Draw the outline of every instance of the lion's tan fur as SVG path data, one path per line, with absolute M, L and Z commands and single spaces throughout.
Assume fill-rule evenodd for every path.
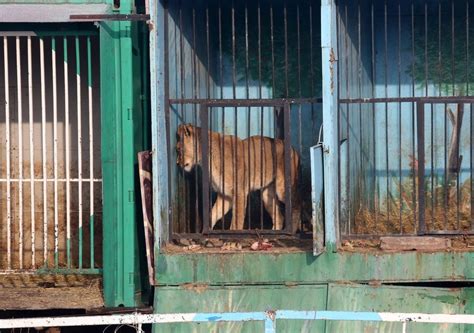
M 232 208 L 231 230 L 243 230 L 248 194 L 253 191 L 261 190 L 264 206 L 273 220 L 273 230 L 279 230 L 283 228 L 284 218 L 279 209 L 278 202 L 285 203 L 285 190 L 284 145 L 283 141 L 266 137 L 253 136 L 243 140 L 231 135 L 225 135 L 209 131 L 209 173 L 211 185 L 218 195 L 211 212 L 211 228 Z M 196 165 L 201 165 L 202 161 L 201 136 L 201 128 L 190 125 L 180 125 L 177 132 L 179 139 L 177 147 L 178 153 L 178 159 L 177 163 L 188 172 Z M 298 173 L 300 160 L 297 153 L 292 147 L 291 152 L 291 167 L 292 215 L 293 231 L 296 231 L 300 221 L 300 205 L 297 190 Z

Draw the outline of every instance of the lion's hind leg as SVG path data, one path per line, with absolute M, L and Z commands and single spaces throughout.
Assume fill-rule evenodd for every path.
M 279 208 L 278 202 L 275 191 L 274 184 L 262 190 L 262 199 L 265 207 L 267 211 L 272 218 L 273 224 L 273 230 L 282 230 L 284 218 Z
M 232 203 L 231 199 L 224 197 L 220 192 L 217 196 L 216 202 L 214 204 L 212 208 L 211 215 L 211 229 L 212 231 L 214 227 L 217 222 L 218 221 L 224 217 L 226 213 L 230 210 Z

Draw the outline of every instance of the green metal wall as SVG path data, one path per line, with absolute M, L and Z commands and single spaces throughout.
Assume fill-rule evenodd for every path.
M 294 286 L 276 285 L 213 287 L 198 286 L 162 287 L 156 291 L 155 306 L 159 313 L 188 312 L 264 311 L 268 309 L 310 310 L 342 310 L 441 313 L 474 313 L 467 306 L 472 300 L 472 289 L 459 289 L 389 286 L 373 286 L 357 284 L 323 284 L 319 285 L 302 285 Z M 277 321 L 277 332 L 312 332 L 316 333 L 373 332 L 402 332 L 402 323 L 348 322 L 285 321 Z M 172 324 L 155 327 L 155 332 L 256 332 L 263 331 L 263 323 L 215 323 L 213 324 Z M 463 333 L 472 332 L 472 327 L 461 325 L 441 325 L 408 323 L 407 330 L 412 333 L 443 332 L 456 332 Z

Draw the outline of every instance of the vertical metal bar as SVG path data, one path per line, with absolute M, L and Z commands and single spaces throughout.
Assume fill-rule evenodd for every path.
M 292 198 L 291 175 L 291 167 L 292 169 L 291 156 L 292 151 L 291 144 L 291 131 L 290 104 L 285 102 L 283 111 L 284 121 L 284 143 L 285 183 L 285 229 L 291 233 L 297 230 L 292 230 Z
M 232 98 L 236 100 L 236 43 L 235 12 L 235 5 L 233 0 L 232 1 L 231 17 L 232 33 Z M 234 107 L 234 133 L 233 156 L 233 161 L 234 169 L 233 167 L 234 189 L 234 195 L 236 199 L 239 194 L 238 186 L 237 167 L 237 148 L 238 122 L 237 107 Z M 234 208 L 233 214 L 237 214 L 237 210 Z M 241 217 L 237 217 L 236 220 L 237 220 Z
M 441 0 L 438 0 L 438 27 L 439 25 L 438 34 L 438 76 L 439 83 L 438 81 L 439 96 L 441 96 L 442 92 L 442 76 L 441 55 L 441 39 L 442 31 L 441 33 L 442 21 L 442 11 Z
M 66 247 L 67 267 L 71 269 L 71 213 L 70 208 L 71 204 L 70 199 L 70 152 L 70 136 L 69 101 L 69 79 L 68 54 L 68 39 L 65 35 L 63 38 L 63 52 L 64 74 L 64 95 L 65 131 L 65 151 L 66 193 Z
M 377 175 L 376 150 L 376 138 L 375 131 L 376 133 L 375 115 L 376 109 L 374 104 L 372 104 L 372 108 L 373 114 L 372 123 L 373 139 L 372 137 L 373 149 L 373 172 L 374 188 L 373 192 L 374 198 L 375 228 L 378 226 L 379 200 L 379 189 Z M 376 69 L 375 36 L 375 25 L 374 8 L 374 4 L 372 0 L 371 5 L 371 44 L 372 54 L 371 58 L 372 66 L 372 96 L 375 97 L 375 87 Z
M 224 82 L 223 71 L 223 57 L 222 34 L 222 14 L 221 1 L 219 0 L 218 16 L 219 36 L 219 71 L 220 77 L 220 98 L 223 99 L 223 86 Z M 225 109 L 223 106 L 221 110 L 222 115 L 221 120 L 221 129 L 224 134 L 220 137 L 222 141 L 220 144 L 221 146 L 221 156 L 224 156 L 224 144 L 225 122 Z M 221 173 L 221 188 L 223 189 L 223 193 L 225 193 L 225 183 L 224 179 L 225 161 L 224 159 L 221 159 L 221 163 L 220 167 Z M 225 227 L 224 210 L 224 205 L 222 205 L 222 215 L 221 213 L 222 219 L 221 228 L 223 231 Z
M 56 59 L 56 38 L 52 36 L 52 47 L 51 51 L 52 61 L 52 77 L 53 99 L 53 163 L 54 185 L 54 266 L 58 269 L 59 259 L 59 247 L 58 245 L 59 233 L 58 200 L 58 144 L 57 121 L 58 123 L 57 114 L 57 82 Z
M 77 108 L 77 138 L 78 160 L 78 204 L 79 212 L 78 219 L 79 217 L 78 244 L 78 260 L 79 268 L 83 268 L 83 231 L 82 229 L 83 225 L 82 221 L 83 215 L 82 205 L 83 207 L 82 196 L 82 120 L 81 97 L 81 82 L 80 49 L 80 45 L 79 38 L 77 35 L 75 38 L 76 64 L 76 68 Z
M 470 103 L 470 145 L 471 149 L 470 154 L 470 227 L 471 231 L 474 231 L 474 197 L 473 193 L 474 187 L 473 157 L 474 151 L 473 135 L 474 133 L 473 129 L 474 127 L 473 114 L 472 103 Z M 469 1 L 467 0 L 466 3 L 466 71 L 467 79 L 466 77 L 467 87 L 467 95 L 470 96 L 470 84 L 469 86 L 470 79 L 469 70 L 470 58 L 469 41 L 470 35 L 469 33 L 470 25 L 469 21 L 470 13 Z
M 474 123 L 473 118 L 474 114 L 473 112 L 472 103 L 470 103 L 470 145 L 471 149 L 470 156 L 470 217 L 471 231 L 473 231 L 474 229 L 474 176 L 473 165 L 474 157 L 473 159 L 474 151 Z
M 248 12 L 247 3 L 245 3 L 245 7 L 244 11 L 245 17 L 245 61 L 246 91 L 246 98 L 248 99 L 250 98 L 249 93 L 249 50 L 248 27 Z M 247 137 L 250 137 L 251 134 L 250 130 L 251 124 L 251 108 L 249 105 L 248 109 L 247 120 Z M 249 223 L 248 224 L 248 229 L 250 230 L 252 225 L 251 220 L 251 200 L 248 200 L 247 211 Z M 251 174 L 250 169 L 247 173 L 248 177 L 247 182 L 248 180 L 248 188 L 247 188 L 249 195 L 251 190 Z M 247 153 L 248 163 L 250 163 L 250 143 L 247 146 Z
M 210 36 L 209 15 L 209 7 L 206 7 L 205 16 L 206 14 L 206 38 L 207 66 L 206 84 L 207 90 L 207 98 L 210 99 L 210 73 L 211 69 L 210 64 Z
M 287 14 L 287 4 L 285 0 L 284 2 L 284 13 L 283 11 L 284 17 L 284 45 L 285 75 L 285 96 L 289 98 L 289 92 L 288 71 L 288 43 Z
M 358 28 L 358 87 L 358 94 L 359 98 L 362 98 L 362 51 L 361 47 L 362 43 L 361 38 L 362 38 L 361 27 L 361 9 L 360 0 L 358 0 L 357 4 Z M 362 143 L 363 134 L 362 117 L 362 106 L 359 102 L 359 137 Z M 365 176 L 361 176 L 358 181 L 359 195 L 363 192 L 365 197 Z M 359 168 L 362 169 L 363 161 L 363 150 L 362 145 L 359 149 Z M 353 234 L 352 233 L 351 225 L 353 224 L 351 218 L 349 218 L 349 233 Z M 347 143 L 348 147 L 347 150 L 349 155 L 350 149 L 350 141 L 349 137 Z M 350 207 L 349 208 L 351 213 L 352 205 L 352 201 L 350 197 L 349 198 Z M 348 164 L 350 159 L 348 155 Z
M 297 58 L 298 90 L 298 95 L 301 99 L 302 95 L 301 71 L 301 40 L 300 33 L 301 35 L 300 28 L 300 7 L 298 3 L 296 5 L 296 13 L 297 35 Z M 298 139 L 299 153 L 301 157 L 303 154 L 302 130 L 302 105 L 298 103 Z M 302 186 L 301 182 L 298 182 L 297 191 L 301 192 L 301 186 Z M 292 230 L 292 232 L 296 232 L 296 230 Z
M 266 318 L 264 322 L 264 333 L 275 333 L 276 331 L 276 320 L 272 320 L 271 318 Z
M 469 72 L 469 36 L 470 38 L 469 31 L 469 0 L 466 0 L 466 19 L 465 17 L 466 23 L 466 66 L 465 70 L 466 74 L 466 95 L 469 96 L 469 81 L 470 77 Z
M 180 95 L 183 100 L 185 96 L 185 91 L 184 74 L 185 68 L 184 55 L 185 51 L 183 39 L 183 28 L 182 7 L 182 3 L 183 2 L 179 1 L 179 41 L 180 49 L 179 47 L 180 59 Z M 189 183 L 185 181 L 185 191 L 187 191 L 186 196 L 186 202 L 189 206 L 184 217 L 185 228 L 184 231 L 189 232 L 191 227 L 190 225 L 191 221 L 190 219 L 191 207 L 192 203 L 189 202 Z M 184 112 L 185 105 L 181 104 L 178 106 L 181 110 L 181 117 L 185 123 L 186 119 Z M 171 224 L 170 229 L 170 236 L 173 231 L 174 223 L 170 220 Z M 184 170 L 181 170 L 181 179 L 185 179 L 185 175 Z M 166 18 L 165 23 L 165 29 L 168 27 L 169 19 L 170 18 Z M 171 172 L 169 176 L 169 184 L 171 184 Z M 167 57 L 168 52 L 165 51 L 165 62 Z M 165 65 L 167 74 L 169 70 L 169 67 Z M 168 48 L 168 44 L 169 43 L 165 42 L 165 48 Z M 168 115 L 168 110 L 167 108 L 164 114 Z M 169 142 L 169 135 L 167 135 L 167 142 Z M 179 224 L 181 224 L 183 220 L 179 219 Z M 181 230 L 181 226 L 178 226 L 178 230 Z M 164 38 L 167 39 L 167 35 L 165 34 Z M 165 89 L 165 94 L 169 93 Z M 175 199 L 179 201 L 179 197 Z M 197 229 L 197 225 L 195 225 L 196 231 Z M 165 119 L 169 119 L 169 115 L 168 117 Z M 169 153 L 168 156 L 172 156 Z M 172 163 L 169 160 L 168 163 Z
M 208 123 L 208 106 L 205 104 L 201 104 L 200 110 L 201 130 L 201 138 L 202 166 L 202 187 L 203 209 L 202 213 L 203 219 L 203 233 L 205 234 L 209 232 L 209 226 L 210 228 L 209 219 L 209 213 L 210 207 L 209 194 L 210 190 L 209 183 L 209 151 L 208 144 L 209 140 Z
M 210 73 L 211 69 L 210 64 L 210 39 L 209 16 L 209 9 L 207 6 L 206 8 L 205 14 L 206 18 L 206 39 L 207 63 L 206 88 L 207 93 L 206 95 L 207 99 L 211 99 L 210 92 Z M 212 108 L 209 114 L 209 123 L 210 131 L 213 131 L 213 125 Z M 209 151 L 213 152 L 212 140 L 209 140 Z M 209 195 L 209 202 L 212 202 L 212 191 L 209 190 L 208 197 Z M 210 179 L 213 179 L 212 170 L 212 168 L 208 168 L 210 169 Z
M 275 64 L 274 43 L 274 33 L 273 12 L 273 2 L 270 2 L 270 19 L 271 49 L 271 53 L 272 73 L 272 97 L 275 98 L 275 88 L 276 90 L 275 81 Z
M 441 0 L 438 0 L 438 65 L 438 95 L 441 96 L 442 94 L 442 76 L 441 55 L 441 37 L 442 31 L 441 33 L 442 21 L 442 13 Z M 434 226 L 434 220 L 435 212 L 438 209 L 437 204 L 437 197 L 434 188 L 434 175 L 432 175 L 432 185 L 431 183 L 432 191 L 432 222 Z M 435 152 L 432 146 L 432 166 L 435 160 Z M 435 128 L 432 127 L 431 131 L 434 132 Z M 433 112 L 432 115 L 433 118 Z
M 46 109 L 45 94 L 45 90 L 44 49 L 44 39 L 40 37 L 40 67 L 41 89 L 41 98 L 42 120 L 42 124 L 41 128 L 42 132 L 42 166 L 43 188 L 43 256 L 44 264 L 47 264 L 48 238 L 48 220 L 47 213 L 48 209 L 47 204 L 47 177 L 46 135 Z
M 16 52 L 17 86 L 17 94 L 18 116 L 18 148 L 19 168 L 18 172 L 19 184 L 19 241 L 19 268 L 23 270 L 23 133 L 22 129 L 23 123 L 22 115 L 23 111 L 22 106 L 22 89 L 21 66 L 21 57 L 20 55 L 21 51 L 20 38 L 18 35 L 16 38 Z
M 346 181 L 346 185 L 344 191 L 346 192 L 346 196 L 350 206 L 350 181 L 349 177 L 350 173 L 350 160 L 349 156 L 350 150 L 350 143 L 351 141 L 349 137 L 350 111 L 351 106 L 347 102 L 346 107 L 346 127 L 347 145 L 348 145 L 346 157 L 346 165 L 345 165 L 347 173 Z M 345 29 L 344 38 L 344 47 L 345 69 L 346 77 L 344 78 L 345 84 L 345 95 L 348 99 L 352 96 L 349 88 L 349 58 L 348 51 L 349 47 L 348 42 L 348 33 Z M 344 13 L 345 27 L 348 27 L 348 10 L 347 1 L 344 4 Z M 345 227 L 347 227 L 347 232 L 351 233 L 351 220 L 348 215 L 348 220 L 343 222 Z M 346 207 L 344 202 L 344 205 L 340 204 L 339 207 L 340 211 L 343 206 Z M 341 109 L 337 111 L 339 114 L 343 111 Z M 349 214 L 352 208 L 348 207 L 348 209 Z M 341 190 L 338 195 L 341 196 Z M 340 216 L 345 216 L 340 213 Z M 341 178 L 341 171 L 339 174 Z M 338 42 L 339 40 L 342 38 L 338 38 Z
M 434 118 L 434 106 L 432 102 L 431 105 L 431 132 L 430 130 L 431 136 L 431 150 L 430 154 L 431 158 L 431 170 L 430 172 L 431 184 L 430 188 L 431 192 L 431 222 L 433 226 L 434 224 L 435 209 L 434 202 L 434 166 L 435 162 L 434 155 L 434 125 L 435 127 Z
M 400 234 L 403 234 L 403 221 L 402 217 L 403 211 L 403 201 L 402 194 L 403 196 L 402 177 L 402 105 L 403 104 L 399 103 L 398 114 L 399 118 L 398 120 L 399 124 L 398 128 L 399 150 L 399 159 L 398 163 L 399 171 L 399 180 L 398 178 L 399 186 L 399 200 L 400 204 L 399 211 L 399 222 Z M 398 69 L 398 97 L 401 98 L 401 0 L 398 0 L 398 61 L 397 65 Z
M 386 165 L 386 185 L 387 217 L 387 225 L 390 225 L 391 203 L 390 192 L 390 186 L 389 155 L 388 132 L 388 103 L 385 103 L 385 153 L 386 157 L 385 161 Z M 385 50 L 384 61 L 384 73 L 385 97 L 388 97 L 388 29 L 387 4 L 387 0 L 384 0 L 384 46 Z
M 261 29 L 261 13 L 260 0 L 258 0 L 257 7 L 257 14 L 258 36 L 258 78 L 259 84 L 258 89 L 258 98 L 261 99 L 262 97 L 262 68 L 261 64 L 262 60 L 261 47 L 261 40 L 262 36 Z M 262 106 L 260 109 L 260 168 L 261 172 L 260 183 L 260 188 L 264 187 L 263 186 L 263 155 L 264 151 L 263 144 L 264 115 L 264 109 Z M 260 227 L 263 231 L 263 201 L 261 198 L 260 203 Z
M 452 54 L 451 59 L 452 65 L 451 63 L 452 71 L 452 78 L 453 96 L 457 95 L 456 94 L 455 89 L 455 37 L 455 9 L 454 0 L 452 0 L 451 3 L 451 38 Z
M 312 11 L 313 13 L 312 6 L 312 2 L 310 2 L 309 7 L 309 20 L 310 48 L 310 79 L 311 93 L 309 97 L 311 97 L 315 96 L 314 77 L 314 73 L 313 52 L 313 18 Z M 314 113 L 313 104 L 312 107 L 312 120 L 314 123 Z
M 419 223 L 419 227 L 418 234 L 422 235 L 426 232 L 425 219 L 425 193 L 424 184 L 425 162 L 424 121 L 424 102 L 417 102 L 417 123 L 418 155 L 418 168 L 417 172 L 418 184 L 418 195 L 419 213 L 418 217 Z
M 192 46 L 191 50 L 192 60 L 192 74 L 191 72 L 192 80 L 192 94 L 193 98 L 197 99 L 198 94 L 197 83 L 198 79 L 197 74 L 197 69 L 196 34 L 196 30 L 195 9 L 193 4 L 192 11 Z M 193 110 L 194 126 L 198 126 L 198 115 L 197 104 L 192 105 Z M 196 221 L 199 221 L 199 196 L 195 194 L 195 207 Z M 195 189 L 195 193 L 198 194 L 199 184 L 198 173 L 196 172 L 194 173 Z M 194 144 L 194 156 L 197 156 L 197 149 L 198 141 L 196 140 Z M 209 223 L 209 221 L 205 220 L 203 215 L 202 226 Z M 201 118 L 201 120 L 205 120 L 207 123 L 207 118 L 205 119 Z M 201 122 L 201 127 L 203 125 Z
M 11 269 L 12 256 L 11 247 L 12 243 L 11 236 L 11 226 L 12 222 L 11 209 L 11 173 L 10 166 L 11 162 L 10 158 L 10 149 L 11 151 L 10 142 L 10 110 L 9 81 L 9 73 L 8 50 L 8 37 L 4 36 L 3 38 L 4 42 L 4 72 L 5 106 L 5 120 L 6 124 L 5 135 L 6 163 L 7 192 L 7 269 Z
M 424 9 L 424 57 L 425 67 L 424 65 L 425 73 L 425 96 L 428 96 L 428 7 L 426 2 L 425 0 Z
M 428 87 L 428 6 L 425 0 L 424 9 L 424 59 L 425 81 L 425 96 L 429 96 Z M 431 124 L 431 131 L 430 129 L 431 137 L 431 173 L 430 177 L 433 184 L 433 130 L 434 126 L 433 113 L 433 103 L 430 106 L 431 118 L 430 116 Z M 434 216 L 432 208 L 431 216 Z
M 447 104 L 445 104 L 444 107 L 444 209 L 443 213 L 444 217 L 444 226 L 445 230 L 447 228 L 448 218 L 447 214 L 448 206 L 448 197 L 449 193 L 448 189 L 449 185 L 448 168 L 448 138 L 447 140 L 448 135 L 448 131 L 447 126 L 448 122 L 447 117 Z
M 33 92 L 32 69 L 32 59 L 31 36 L 27 36 L 27 46 L 28 68 L 28 88 L 29 130 L 29 145 L 30 167 L 30 194 L 31 232 L 31 267 L 35 269 L 35 186 L 34 177 L 35 179 L 34 170 L 34 135 L 33 102 Z
M 411 75 L 412 77 L 412 96 L 415 97 L 415 21 L 414 8 L 414 4 L 412 1 L 411 8 L 411 19 L 412 55 L 412 71 Z M 416 195 L 417 185 L 416 187 L 415 163 L 412 163 L 412 175 L 413 173 L 412 182 L 412 203 L 415 225 L 416 227 L 417 213 L 417 208 Z M 416 116 L 416 106 L 414 102 L 412 105 L 412 156 L 415 160 L 415 154 L 416 148 L 415 144 L 416 140 L 415 130 Z
M 88 85 L 88 94 L 89 128 L 89 183 L 90 191 L 89 200 L 90 212 L 89 216 L 90 242 L 90 268 L 94 268 L 94 214 L 95 216 L 94 207 L 94 156 L 93 152 L 94 144 L 93 121 L 93 104 L 92 81 L 92 71 L 91 48 L 91 40 L 90 36 L 87 36 L 87 55 Z

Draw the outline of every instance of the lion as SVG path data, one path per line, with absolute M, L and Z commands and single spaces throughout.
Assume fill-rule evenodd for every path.
M 250 192 L 260 190 L 264 207 L 271 217 L 273 223 L 272 230 L 283 230 L 284 218 L 279 208 L 279 203 L 285 203 L 286 194 L 285 189 L 284 144 L 282 140 L 259 136 L 253 136 L 243 140 L 231 135 L 226 135 L 208 130 L 209 164 L 210 183 L 213 189 L 217 194 L 217 198 L 211 210 L 211 229 L 232 208 L 231 230 L 243 230 L 248 196 Z M 178 127 L 177 133 L 178 137 L 177 150 L 178 155 L 177 164 L 188 173 L 196 166 L 202 164 L 201 128 L 188 124 L 183 124 Z M 297 189 L 298 175 L 300 167 L 300 158 L 297 152 L 291 147 L 291 179 L 292 217 L 293 231 L 296 232 L 300 222 L 300 208 L 299 195 Z

